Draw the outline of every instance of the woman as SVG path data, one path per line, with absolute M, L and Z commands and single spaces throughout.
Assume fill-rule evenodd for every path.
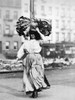
M 26 53 L 23 51 L 27 51 L 27 55 L 25 60 L 24 58 L 24 72 L 23 79 L 25 86 L 26 93 L 32 93 L 32 97 L 34 98 L 38 96 L 38 92 L 42 90 L 42 89 L 46 89 L 48 85 L 51 86 L 45 82 L 44 79 L 46 79 L 45 75 L 44 77 L 44 67 L 42 58 L 40 54 L 41 48 L 38 41 L 36 41 L 40 39 L 38 38 L 41 38 L 45 40 L 46 39 L 47 41 L 46 36 L 44 39 L 44 37 L 36 26 L 37 26 L 37 23 L 33 21 L 32 20 L 31 27 L 28 27 L 24 33 L 23 36 L 26 37 L 26 36 L 29 32 L 30 40 L 26 40 L 19 50 L 17 54 L 17 60 L 22 59 L 23 57 Z
M 25 54 L 26 49 L 28 53 L 25 59 L 24 60 L 24 70 L 23 81 L 25 85 L 26 94 L 31 93 L 32 93 L 32 97 L 34 98 L 38 96 L 38 92 L 42 90 L 43 89 L 47 88 L 47 86 L 45 82 L 44 81 L 44 67 L 41 55 L 39 54 L 41 50 L 41 48 L 39 44 L 35 39 L 30 39 L 32 40 L 28 40 L 24 42 L 24 43 L 19 50 L 17 54 L 17 60 L 18 60 L 22 59 Z

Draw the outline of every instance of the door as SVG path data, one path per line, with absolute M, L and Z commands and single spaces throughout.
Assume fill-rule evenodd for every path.
M 2 41 L 0 41 L 0 53 L 2 53 Z

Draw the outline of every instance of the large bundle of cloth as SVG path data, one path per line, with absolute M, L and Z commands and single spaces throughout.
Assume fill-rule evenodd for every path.
M 41 18 L 38 22 L 38 27 L 41 33 L 45 35 L 45 36 L 49 36 L 51 33 L 52 27 L 49 21 L 45 19 L 41 20 Z
M 16 30 L 20 36 L 24 34 L 24 32 L 27 28 L 28 27 L 30 26 L 30 19 L 26 17 L 21 16 L 16 23 Z
M 18 19 L 18 20 L 16 24 L 16 30 L 20 36 L 24 34 L 24 32 L 28 27 L 36 29 L 37 26 L 38 27 L 41 33 L 45 36 L 49 36 L 51 33 L 52 27 L 48 20 L 43 20 L 39 19 L 41 20 L 36 19 L 32 19 L 32 20 L 26 17 L 22 16 Z M 35 26 L 35 27 L 31 25 L 33 24 L 30 24 L 33 22 L 38 24 L 36 25 Z

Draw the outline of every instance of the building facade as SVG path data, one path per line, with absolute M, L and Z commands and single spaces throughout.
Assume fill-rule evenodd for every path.
M 15 27 L 17 19 L 19 18 L 21 14 L 20 15 L 21 7 L 21 0 L 0 0 L 1 4 L 0 2 L 0 53 L 7 53 L 5 52 L 9 53 L 7 52 L 11 53 L 13 50 L 15 54 L 16 52 L 19 48 L 21 44 L 21 42 L 20 37 L 18 35 L 16 31 L 16 27 Z
M 51 22 L 52 26 L 52 33 L 50 37 L 51 41 L 49 42 L 53 43 L 65 41 L 70 42 L 75 42 L 75 27 L 74 29 L 75 25 L 75 8 L 74 4 L 75 6 L 75 1 L 73 0 L 34 0 L 34 14 L 35 18 L 40 18 L 47 19 Z M 30 8 L 30 0 L 26 1 L 27 0 L 22 0 L 22 12 L 24 16 L 30 17 L 29 6 Z
M 51 42 L 53 43 L 65 41 L 71 42 L 75 42 L 75 28 L 74 30 L 75 24 L 75 9 L 74 4 L 75 4 L 74 0 L 40 0 L 41 1 L 37 0 L 35 0 L 35 1 L 35 6 L 37 10 L 35 12 L 35 17 L 45 18 L 50 20 L 52 23 L 52 31 Z M 38 7 L 38 6 L 37 3 L 36 2 L 38 2 L 40 2 L 38 4 L 42 4 Z M 38 9 L 39 7 L 39 11 Z
M 20 16 L 24 16 L 30 18 L 31 13 L 34 14 L 34 17 L 40 19 L 48 19 L 52 25 L 52 34 L 50 36 L 50 43 L 61 43 L 62 41 L 69 42 L 75 42 L 75 1 L 73 0 L 0 0 L 1 4 L 0 2 L 0 53 L 7 51 L 8 52 L 15 52 L 13 53 L 17 52 L 17 51 L 21 45 L 21 42 L 24 40 L 20 38 L 17 33 L 15 29 L 16 29 L 15 25 L 17 20 Z M 34 13 L 31 9 L 31 6 L 30 3 L 34 4 L 34 8 L 33 6 L 32 8 L 33 10 L 34 9 Z

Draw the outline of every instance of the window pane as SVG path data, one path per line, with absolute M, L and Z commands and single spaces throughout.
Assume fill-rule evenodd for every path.
M 8 49 L 9 49 L 10 42 L 8 41 L 6 42 L 5 43 L 5 48 Z
M 52 15 L 52 7 L 49 7 L 49 14 Z
M 62 36 L 62 41 L 65 41 L 65 33 L 63 31 Z
M 61 29 L 65 29 L 65 20 L 62 20 L 61 23 Z
M 1 27 L 1 23 L 0 25 L 0 35 L 2 30 Z
M 6 18 L 10 18 L 10 11 L 8 9 L 6 12 Z
M 9 25 L 5 25 L 5 34 L 10 34 L 10 26 Z
M 25 3 L 24 6 L 25 7 L 24 11 L 27 12 L 28 12 L 28 4 Z
M 65 8 L 62 8 L 61 11 L 61 17 L 65 17 Z
M 56 20 L 56 28 L 59 28 L 59 20 Z
M 58 7 L 54 8 L 56 9 L 56 16 L 60 15 L 59 14 L 59 8 Z
M 68 41 L 71 41 L 71 33 L 69 31 L 68 36 Z
M 59 40 L 59 32 L 56 32 L 56 42 L 60 41 Z
M 14 43 L 14 49 L 16 49 L 17 51 L 18 47 L 18 42 L 16 40 Z
M 43 4 L 41 7 L 41 13 L 44 17 L 45 15 L 45 6 Z
M 1 17 L 1 9 L 0 11 L 0 19 Z
M 18 12 L 16 11 L 14 11 L 14 19 L 17 19 L 18 17 Z

